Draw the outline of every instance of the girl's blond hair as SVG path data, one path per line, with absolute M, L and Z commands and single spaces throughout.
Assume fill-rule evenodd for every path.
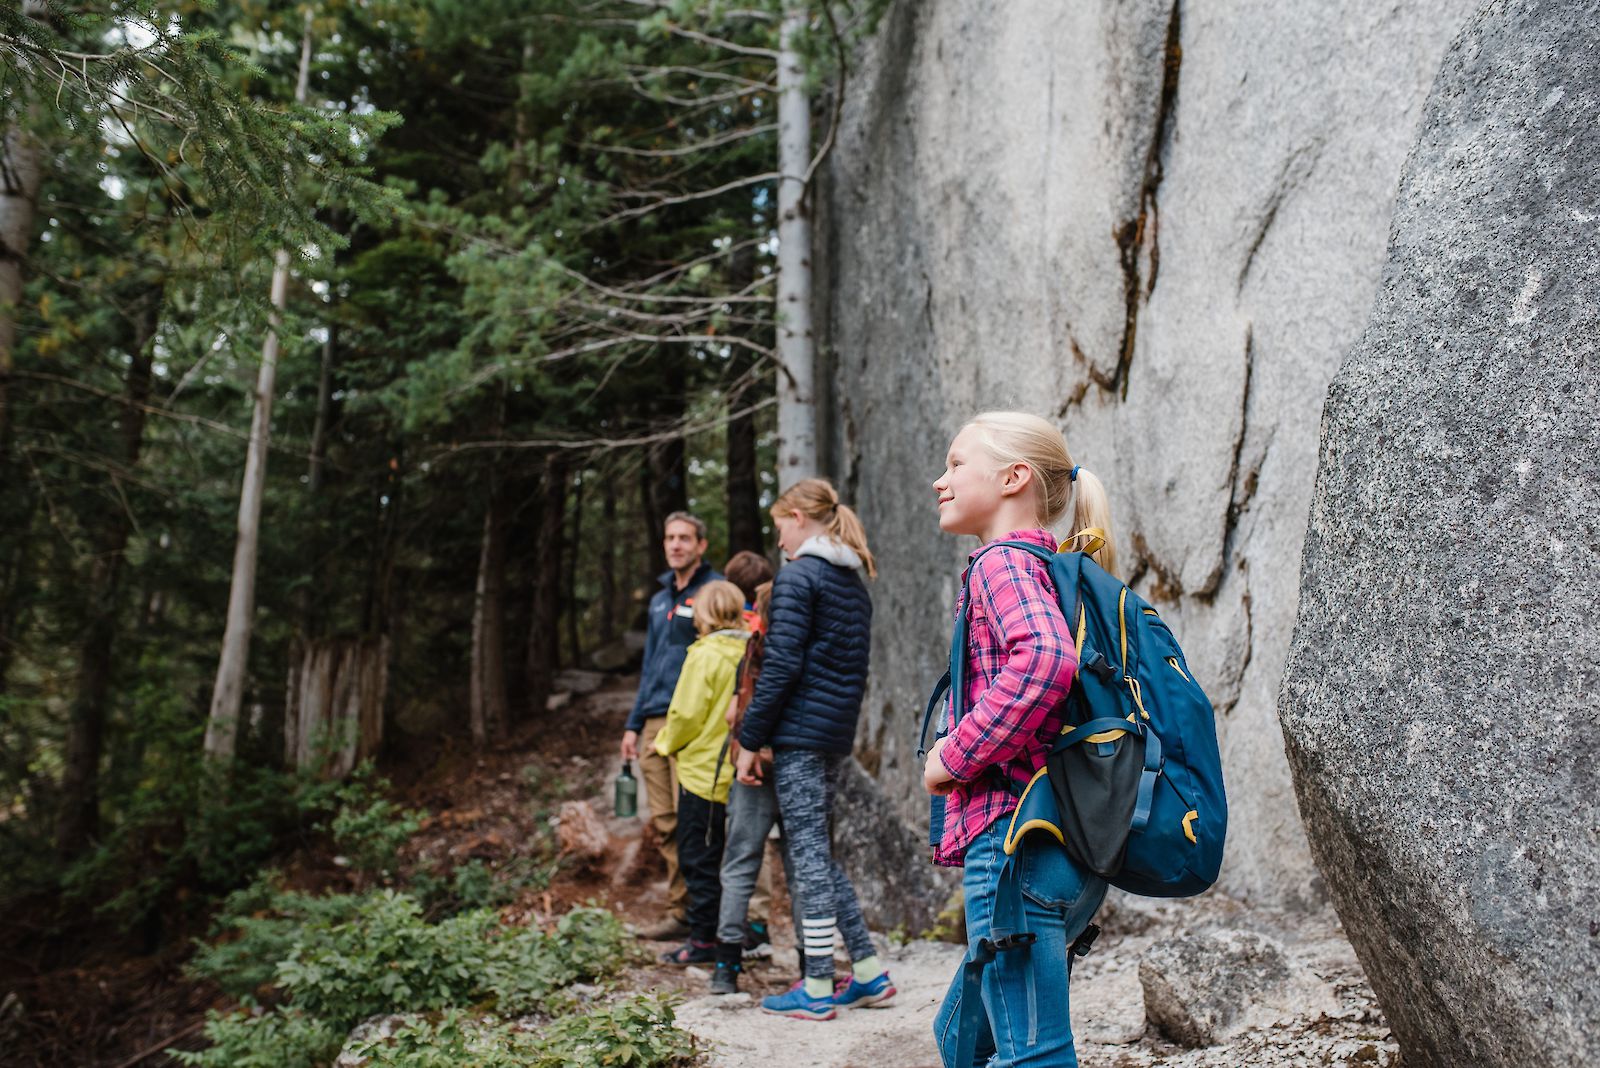
M 856 513 L 849 507 L 841 503 L 837 492 L 829 481 L 819 478 L 806 478 L 787 488 L 771 507 L 770 512 L 775 518 L 795 510 L 823 524 L 828 535 L 859 554 L 868 577 L 876 577 L 875 559 L 868 548 L 864 527 Z
M 1051 422 L 1031 414 L 1012 411 L 990 411 L 974 417 L 966 426 L 975 430 L 988 453 L 999 465 L 1025 464 L 1033 474 L 1039 517 L 1044 526 L 1054 526 L 1071 505 L 1069 544 L 1094 544 L 1090 537 L 1078 538 L 1080 532 L 1093 528 L 1103 533 L 1103 542 L 1090 556 L 1108 572 L 1116 574 L 1116 552 L 1112 534 L 1112 519 L 1108 497 L 1101 479 L 1074 463 L 1062 433 Z
M 699 634 L 704 635 L 718 631 L 744 628 L 743 610 L 745 602 L 742 591 L 734 583 L 723 580 L 714 580 L 704 584 L 695 592 L 693 608 L 693 621 Z

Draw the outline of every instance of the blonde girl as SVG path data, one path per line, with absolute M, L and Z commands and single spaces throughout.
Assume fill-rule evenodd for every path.
M 970 617 L 965 715 L 956 724 L 952 707 L 944 734 L 928 754 L 924 778 L 929 793 L 946 796 L 944 822 L 934 862 L 962 868 L 967 927 L 972 945 L 990 934 L 1006 824 L 1022 787 L 1035 775 L 1064 722 L 1065 699 L 1078 667 L 1074 644 L 1045 564 L 1026 551 L 1002 546 L 985 553 L 971 565 L 966 587 L 971 603 L 956 606 Z M 1076 865 L 1062 847 L 1035 834 L 1023 840 L 1019 862 L 1028 926 L 1038 940 L 1025 950 L 1003 952 L 983 971 L 981 1012 L 966 1014 L 977 1035 L 971 1061 L 957 1066 L 963 975 L 958 971 L 935 1021 L 935 1033 L 946 1068 L 988 1064 L 1077 1066 L 1068 1008 L 1068 952 L 1104 898 L 1105 882 Z M 941 531 L 977 537 L 981 547 L 995 541 L 1027 541 L 1055 551 L 1059 542 L 1050 528 L 1071 508 L 1071 532 L 1098 527 L 1105 539 L 1092 556 L 1110 572 L 1116 568 L 1109 507 L 1101 480 L 1074 463 L 1062 434 L 1046 420 L 1020 412 L 988 412 L 964 425 L 949 447 L 944 472 L 934 484 Z
M 825 479 L 806 479 L 786 489 L 771 508 L 780 546 L 789 560 L 774 579 L 762 669 L 739 732 L 738 780 L 750 786 L 758 782 L 758 754 L 764 746 L 773 748 L 772 775 L 792 878 L 790 888 L 800 911 L 804 979 L 788 992 L 763 999 L 763 1011 L 808 1020 L 832 1020 L 838 1009 L 883 1004 L 896 992 L 877 958 L 852 885 L 831 855 L 830 824 L 839 777 L 852 750 L 869 661 L 872 606 L 865 579 L 876 575 L 875 564 L 860 520 Z M 854 962 L 849 980 L 834 988 L 833 944 L 836 929 L 843 938 Z
M 731 779 L 719 759 L 729 730 L 723 714 L 735 690 L 737 672 L 749 635 L 744 625 L 744 594 L 731 581 L 711 580 L 700 587 L 693 602 L 693 622 L 700 637 L 688 649 L 662 728 L 654 738 L 655 751 L 662 757 L 675 757 L 679 787 L 676 830 L 678 859 L 688 890 L 689 941 L 662 956 L 666 962 L 675 964 L 708 963 L 716 959 L 716 933 L 721 894 L 720 871 L 724 842 L 725 808 Z

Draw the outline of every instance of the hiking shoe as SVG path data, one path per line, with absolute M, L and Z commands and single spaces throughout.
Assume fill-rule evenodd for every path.
M 832 997 L 813 998 L 805 992 L 803 979 L 783 994 L 768 996 L 762 999 L 761 1006 L 763 1012 L 801 1020 L 824 1021 L 834 1019 L 838 1013 Z
M 676 949 L 662 953 L 659 958 L 664 964 L 685 965 L 716 962 L 717 956 L 715 942 L 700 942 L 691 939 Z
M 650 941 L 676 941 L 690 937 L 690 930 L 683 916 L 670 915 L 652 925 L 639 929 L 634 933 L 637 938 Z
M 719 961 L 710 980 L 709 991 L 710 995 L 730 995 L 738 992 L 738 976 L 740 969 L 738 965 L 731 965 Z
M 841 1009 L 870 1007 L 884 1005 L 898 993 L 886 971 L 872 981 L 863 983 L 851 976 L 836 983 L 833 999 L 835 1005 Z
M 744 959 L 769 959 L 772 955 L 772 948 L 768 934 L 766 924 L 752 922 L 747 925 L 746 935 L 743 944 L 742 955 Z

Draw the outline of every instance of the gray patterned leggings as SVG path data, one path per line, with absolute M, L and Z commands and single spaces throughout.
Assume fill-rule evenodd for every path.
M 830 836 L 832 811 L 840 775 L 847 756 L 797 748 L 774 749 L 774 783 L 790 866 L 790 892 L 796 899 L 804 930 L 796 933 L 804 958 L 804 974 L 809 978 L 833 979 L 833 945 L 835 928 L 842 935 L 853 960 L 859 961 L 876 953 L 861 912 L 853 886 L 832 857 Z

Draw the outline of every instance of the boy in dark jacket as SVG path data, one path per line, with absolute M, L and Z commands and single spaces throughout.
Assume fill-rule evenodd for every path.
M 792 879 L 790 888 L 802 915 L 801 943 L 805 980 L 787 993 L 763 998 L 763 1011 L 805 1020 L 832 1020 L 838 1009 L 883 1004 L 896 990 L 879 962 L 851 883 L 831 856 L 831 813 L 843 765 L 853 747 L 870 654 L 871 600 L 861 573 L 876 574 L 860 521 L 825 480 L 807 479 L 788 489 L 771 507 L 781 546 L 790 560 L 774 581 L 762 670 L 739 732 L 738 780 L 749 785 L 759 782 L 758 753 L 764 745 L 773 747 L 773 779 Z M 843 936 L 854 963 L 850 980 L 834 988 L 833 942 L 836 930 Z

